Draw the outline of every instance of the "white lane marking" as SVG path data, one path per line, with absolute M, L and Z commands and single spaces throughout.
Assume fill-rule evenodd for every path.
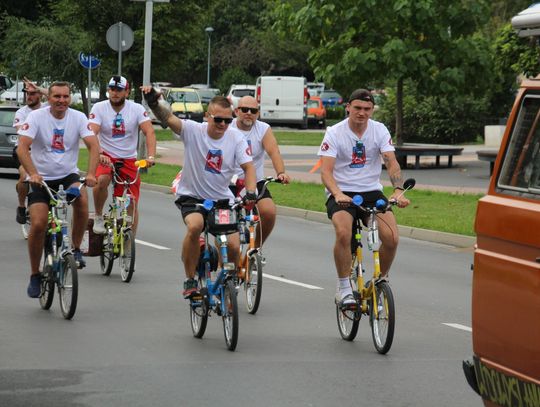
M 472 332 L 472 328 L 467 326 L 455 323 L 442 323 L 442 324 L 453 328 L 462 330 L 470 332 Z
M 276 276 L 270 275 L 266 273 L 263 273 L 263 276 L 267 278 L 286 283 L 293 285 L 295 285 L 306 288 L 314 290 L 322 290 L 323 288 L 316 286 L 299 282 L 291 280 Z
M 171 250 L 170 248 L 158 245 L 144 241 L 137 239 L 136 238 L 136 243 L 154 248 L 160 250 Z

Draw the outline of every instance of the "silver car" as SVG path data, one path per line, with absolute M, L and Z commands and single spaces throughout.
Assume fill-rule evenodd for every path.
M 18 162 L 14 156 L 14 148 L 16 144 L 18 136 L 16 130 L 13 126 L 13 123 L 16 111 L 18 110 L 18 106 L 0 106 L 0 167 L 9 168 L 18 168 Z

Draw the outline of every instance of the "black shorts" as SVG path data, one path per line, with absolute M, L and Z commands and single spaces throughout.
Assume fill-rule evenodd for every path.
M 268 188 L 266 188 L 263 194 L 256 200 L 258 201 L 267 198 L 272 199 L 271 193 L 270 192 Z M 266 181 L 262 180 L 257 182 L 257 196 L 259 196 L 263 188 Z M 228 186 L 230 190 L 231 190 L 235 197 L 236 197 L 238 192 L 238 188 L 236 184 L 232 184 Z
M 206 215 L 209 212 L 202 207 L 194 205 L 198 203 L 202 204 L 205 200 L 196 198 L 189 196 L 183 195 L 178 198 L 175 202 L 175 204 L 180 210 L 182 214 L 183 220 L 189 213 L 201 213 L 206 222 Z
M 29 206 L 35 203 L 41 202 L 49 204 L 50 200 L 50 196 L 43 186 L 38 186 L 30 184 L 30 191 L 28 195 L 28 206 Z M 60 179 L 54 180 L 45 180 L 46 184 L 52 189 L 56 191 L 60 185 L 63 185 L 64 189 L 67 189 L 74 184 L 80 182 L 80 175 L 76 173 L 72 173 L 65 177 Z
M 360 217 L 365 225 L 367 218 L 367 214 L 363 209 L 359 208 L 352 204 L 349 206 L 342 206 L 337 204 L 333 196 L 330 196 L 327 201 L 326 204 L 328 218 L 331 219 L 334 213 L 341 211 L 345 211 L 351 214 L 351 215 L 355 219 Z M 376 190 L 377 191 L 361 192 L 363 193 L 353 192 L 342 192 L 346 195 L 352 198 L 356 195 L 360 195 L 363 197 L 363 201 L 362 206 L 367 207 L 374 207 L 377 200 L 382 199 L 389 201 L 384 195 L 382 191 Z

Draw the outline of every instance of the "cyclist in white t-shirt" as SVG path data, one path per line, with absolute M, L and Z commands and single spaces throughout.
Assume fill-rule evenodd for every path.
M 18 131 L 20 127 L 26 120 L 29 113 L 46 105 L 41 103 L 41 96 L 47 96 L 48 92 L 38 87 L 30 81 L 25 78 L 25 85 L 23 89 L 26 99 L 26 105 L 17 110 L 14 118 L 13 127 Z M 19 172 L 19 178 L 16 185 L 16 189 L 18 197 L 18 204 L 16 217 L 16 221 L 21 224 L 26 224 L 26 199 L 29 189 L 28 184 L 25 182 L 26 178 L 26 173 L 22 165 L 19 164 L 18 168 Z M 16 158 L 16 151 L 13 152 Z
M 17 152 L 20 161 L 27 173 L 30 184 L 30 192 L 28 196 L 28 202 L 31 224 L 28 241 L 31 271 L 30 283 L 27 290 L 28 295 L 33 298 L 39 297 L 40 293 L 41 276 L 39 272 L 48 218 L 49 200 L 48 194 L 41 184 L 43 180 L 56 191 L 61 184 L 65 189 L 80 185 L 77 164 L 79 153 L 79 142 L 81 138 L 89 150 L 89 158 L 86 179 L 87 186 L 92 187 L 96 184 L 95 173 L 98 159 L 99 145 L 84 113 L 68 108 L 71 100 L 69 82 L 55 82 L 49 86 L 48 106 L 30 113 L 18 132 L 20 136 Z M 74 249 L 74 256 L 80 269 L 86 265 L 79 248 L 88 222 L 88 201 L 86 189 L 81 189 L 81 196 L 73 202 L 73 211 L 72 242 Z
M 110 165 L 116 165 L 120 177 L 132 181 L 137 177 L 137 168 L 135 164 L 137 157 L 138 134 L 140 128 L 145 136 L 148 154 L 146 160 L 149 167 L 154 165 L 156 150 L 156 141 L 154 129 L 148 114 L 143 106 L 127 99 L 130 90 L 128 81 L 122 76 L 113 76 L 108 83 L 109 100 L 99 102 L 94 105 L 89 116 L 91 128 L 99 138 L 100 146 L 100 161 L 96 174 L 98 182 L 93 191 L 95 215 L 93 229 L 94 233 L 104 234 L 103 208 L 108 196 L 108 187 L 112 179 L 113 169 Z M 128 189 L 132 197 L 128 211 L 133 219 L 132 229 L 135 236 L 136 234 L 138 222 L 138 212 L 137 208 L 140 194 L 140 177 Z M 121 196 L 123 192 L 123 186 L 117 184 L 114 188 L 114 196 Z
M 290 183 L 290 177 L 286 174 L 283 160 L 281 156 L 278 144 L 270 126 L 268 124 L 258 120 L 259 110 L 256 99 L 251 96 L 244 96 L 238 101 L 238 106 L 235 110 L 236 118 L 231 125 L 231 128 L 235 128 L 241 131 L 249 145 L 254 165 L 256 170 L 257 188 L 258 195 L 260 194 L 264 185 L 264 166 L 265 152 L 270 158 L 277 177 L 284 184 Z M 261 220 L 261 229 L 262 233 L 257 232 L 256 236 L 256 246 L 261 247 L 264 243 L 272 231 L 275 223 L 276 215 L 276 208 L 269 190 L 265 189 L 264 193 L 257 201 L 257 207 Z M 243 173 L 239 167 L 238 172 L 237 190 L 242 187 L 244 181 L 243 177 Z
M 255 203 L 256 195 L 256 175 L 247 143 L 240 132 L 228 126 L 233 121 L 231 104 L 224 96 L 216 96 L 209 102 L 207 114 L 208 122 L 200 123 L 190 120 L 182 120 L 172 114 L 169 107 L 165 105 L 159 93 L 149 86 L 143 86 L 141 89 L 148 104 L 164 127 L 169 127 L 184 144 L 184 164 L 180 181 L 177 187 L 175 203 L 181 211 L 187 230 L 182 246 L 182 259 L 186 276 L 183 294 L 184 298 L 189 298 L 197 292 L 197 284 L 194 278 L 200 252 L 199 237 L 204 229 L 206 210 L 189 204 L 202 203 L 204 199 L 218 200 L 227 199 L 231 201 L 235 198 L 229 187 L 229 183 L 239 165 L 245 173 L 246 197 L 247 202 Z M 229 235 L 228 242 L 229 261 L 237 263 L 239 251 L 239 233 Z
M 390 134 L 384 124 L 370 119 L 374 109 L 374 100 L 369 90 L 357 89 L 352 93 L 346 106 L 349 117 L 327 129 L 318 154 L 321 158 L 321 179 L 326 188 L 327 198 L 326 204 L 328 215 L 334 225 L 336 237 L 334 249 L 334 258 L 338 275 L 337 300 L 346 305 L 355 303 L 349 279 L 352 258 L 350 248 L 353 221 L 357 210 L 352 205 L 352 197 L 360 193 L 364 199 L 364 205 L 371 206 L 380 198 L 386 199 L 383 194 L 380 178 L 382 168 L 381 157 L 388 172 L 394 191 L 388 199 L 397 201 L 399 207 L 406 207 L 410 202 L 403 194 L 403 181 L 399 164 L 396 159 Z M 386 277 L 395 256 L 398 244 L 398 232 L 395 218 L 391 210 L 379 215 L 379 231 L 382 244 L 380 254 L 382 276 Z

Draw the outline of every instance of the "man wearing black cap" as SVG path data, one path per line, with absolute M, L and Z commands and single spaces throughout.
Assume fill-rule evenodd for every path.
M 355 303 L 349 278 L 352 258 L 350 248 L 352 229 L 356 209 L 351 206 L 353 195 L 360 194 L 364 198 L 364 205 L 371 206 L 380 198 L 386 199 L 380 179 L 381 171 L 381 156 L 395 190 L 389 199 L 397 201 L 399 207 L 406 207 L 411 202 L 403 196 L 403 181 L 399 164 L 396 159 L 389 130 L 383 124 L 371 119 L 374 109 L 374 99 L 370 92 L 364 89 L 357 89 L 352 93 L 346 106 L 349 117 L 333 126 L 328 127 L 318 154 L 321 158 L 321 179 L 326 188 L 327 198 L 327 213 L 335 228 L 336 238 L 334 249 L 334 256 L 338 277 L 336 300 L 346 306 Z M 392 212 L 379 213 L 379 232 L 382 245 L 380 249 L 381 267 L 382 276 L 386 278 L 396 252 L 398 243 L 398 234 L 396 221 Z
M 103 208 L 108 196 L 107 190 L 112 178 L 112 169 L 111 165 L 119 161 L 123 163 L 119 170 L 120 178 L 134 180 L 137 176 L 137 170 L 135 163 L 137 156 L 138 130 L 141 129 L 145 136 L 148 154 L 147 161 L 149 167 L 154 164 L 156 149 L 156 142 L 155 133 L 150 119 L 144 107 L 140 104 L 127 100 L 129 93 L 129 84 L 123 76 L 113 76 L 108 83 L 109 100 L 99 102 L 94 105 L 89 116 L 90 125 L 100 141 L 100 163 L 96 172 L 98 183 L 93 190 L 95 214 L 93 229 L 94 233 L 101 234 L 105 233 L 103 217 Z M 133 220 L 132 230 L 135 236 L 138 223 L 138 211 L 136 210 L 140 191 L 140 177 L 131 187 L 129 191 L 133 198 L 128 210 Z M 121 196 L 124 188 L 120 185 L 115 185 L 114 196 Z

